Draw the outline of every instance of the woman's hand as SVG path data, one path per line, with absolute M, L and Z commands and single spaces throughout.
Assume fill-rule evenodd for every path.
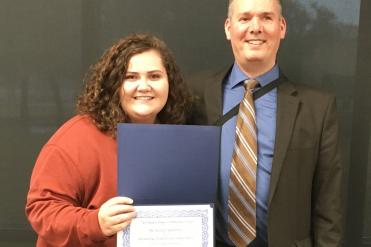
M 126 197 L 114 197 L 105 202 L 100 208 L 98 214 L 98 219 L 100 227 L 102 231 L 105 236 L 111 236 L 124 229 L 130 224 L 132 219 L 136 216 L 136 213 L 133 204 L 132 206 L 133 200 Z

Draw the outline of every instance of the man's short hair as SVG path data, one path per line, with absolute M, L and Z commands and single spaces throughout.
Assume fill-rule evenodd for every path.
M 228 0 L 228 17 L 230 17 L 231 13 L 231 4 L 232 4 L 234 0 Z M 280 8 L 281 16 L 282 14 L 282 5 L 281 0 L 276 0 L 278 3 Z

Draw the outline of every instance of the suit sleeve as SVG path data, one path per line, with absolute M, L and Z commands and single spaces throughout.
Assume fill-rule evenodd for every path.
M 187 123 L 190 124 L 205 124 L 207 121 L 205 106 L 205 103 L 203 97 L 203 93 L 202 82 L 196 77 L 192 77 L 187 80 L 192 96 L 192 104 L 190 109 L 190 113 L 187 119 Z
M 97 216 L 99 209 L 90 209 L 82 207 L 84 194 L 84 177 L 67 154 L 61 149 L 52 145 L 47 145 L 42 150 L 35 165 L 31 179 L 29 192 L 27 197 L 26 212 L 28 218 L 33 228 L 41 238 L 51 246 L 96 246 L 98 243 L 106 240 L 100 229 Z
M 338 130 L 338 123 L 337 119 L 335 98 L 331 98 L 325 114 L 321 136 L 317 168 L 316 168 L 313 186 L 312 203 L 312 225 L 314 246 L 319 247 L 329 247 L 342 246 L 343 236 L 343 179 L 343 169 L 340 157 L 339 149 Z

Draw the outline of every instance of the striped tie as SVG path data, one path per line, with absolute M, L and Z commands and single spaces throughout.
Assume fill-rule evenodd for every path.
M 229 208 L 228 231 L 230 238 L 237 247 L 246 246 L 256 237 L 256 200 L 255 196 L 256 190 L 257 147 L 256 127 L 255 112 L 252 93 L 258 82 L 255 80 L 247 80 L 243 83 L 246 90 L 243 100 L 240 104 L 236 127 L 236 137 L 230 173 L 229 194 L 228 206 Z

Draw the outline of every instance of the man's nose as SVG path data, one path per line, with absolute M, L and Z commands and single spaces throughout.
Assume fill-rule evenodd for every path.
M 262 31 L 262 26 L 260 20 L 257 18 L 252 18 L 251 22 L 250 23 L 249 32 L 252 33 L 261 33 Z

